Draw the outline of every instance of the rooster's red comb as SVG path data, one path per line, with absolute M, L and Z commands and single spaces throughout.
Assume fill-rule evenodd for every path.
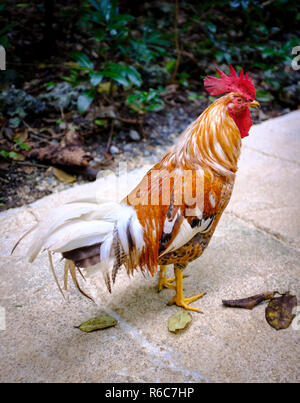
M 216 69 L 220 76 L 220 78 L 209 76 L 204 79 L 204 85 L 208 92 L 213 96 L 232 92 L 236 92 L 244 96 L 248 99 L 255 100 L 256 92 L 252 81 L 246 72 L 245 76 L 242 68 L 239 77 L 231 64 L 230 67 L 230 75 L 228 76 L 220 70 L 218 68 Z

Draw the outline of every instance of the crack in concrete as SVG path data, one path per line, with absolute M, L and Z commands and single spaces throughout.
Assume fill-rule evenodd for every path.
M 275 155 L 262 151 L 258 149 L 253 148 L 247 145 L 243 145 L 243 148 L 248 149 L 252 151 L 256 152 L 265 156 L 274 158 L 279 160 L 282 161 L 294 164 L 300 167 L 300 163 L 298 161 L 292 160 Z
M 209 383 L 209 379 L 202 374 L 198 371 L 194 371 L 186 368 L 182 365 L 175 362 L 175 360 L 180 362 L 182 357 L 181 357 L 180 353 L 176 352 L 169 346 L 167 347 L 167 351 L 162 351 L 161 348 L 153 343 L 149 342 L 143 334 L 142 330 L 137 330 L 114 311 L 108 308 L 104 308 L 106 312 L 117 319 L 121 328 L 129 334 L 145 351 L 150 360 L 153 364 L 155 369 L 157 367 L 171 369 L 180 374 L 181 374 L 183 382 L 202 382 Z M 159 383 L 163 381 L 158 378 L 154 382 Z
M 298 252 L 300 252 L 300 248 L 293 243 L 293 241 L 290 241 L 286 239 L 283 235 L 268 228 L 257 224 L 256 222 L 250 219 L 246 219 L 245 217 L 241 216 L 238 214 L 231 211 L 225 211 L 224 214 L 238 219 L 244 223 L 253 227 L 257 230 L 274 239 L 275 239 L 280 242 L 287 247 L 288 247 L 297 251 Z

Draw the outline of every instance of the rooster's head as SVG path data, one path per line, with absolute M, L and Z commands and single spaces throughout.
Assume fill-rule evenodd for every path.
M 208 91 L 212 96 L 228 93 L 229 95 L 223 98 L 226 103 L 228 113 L 235 122 L 239 129 L 242 138 L 247 136 L 252 123 L 249 107 L 260 107 L 259 103 L 255 99 L 256 93 L 255 88 L 251 79 L 246 72 L 245 76 L 242 69 L 239 76 L 230 64 L 230 75 L 228 76 L 220 70 L 216 69 L 220 76 L 220 78 L 209 76 L 204 80 L 204 85 Z

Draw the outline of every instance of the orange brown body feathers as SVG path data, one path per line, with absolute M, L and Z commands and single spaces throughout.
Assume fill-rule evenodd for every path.
M 111 202 L 99 204 L 96 199 L 86 199 L 59 208 L 56 214 L 52 212 L 36 229 L 36 235 L 29 253 L 32 262 L 42 248 L 46 249 L 50 252 L 60 252 L 70 263 L 65 267 L 72 267 L 72 279 L 75 275 L 75 267 L 84 267 L 88 274 L 102 272 L 109 290 L 111 290 L 111 279 L 113 283 L 121 266 L 125 266 L 129 275 L 137 269 L 155 274 L 159 265 L 175 264 L 176 295 L 171 302 L 188 309 L 188 304 L 196 298 L 184 299 L 182 292 L 182 277 L 180 271 L 191 261 L 199 257 L 207 247 L 222 214 L 230 199 L 234 183 L 241 146 L 241 139 L 247 135 L 252 124 L 249 106 L 259 106 L 255 99 L 255 90 L 251 79 L 242 72 L 238 75 L 231 65 L 229 77 L 219 70 L 220 78 L 212 77 L 205 78 L 204 83 L 211 95 L 224 95 L 207 108 L 184 132 L 179 143 L 172 147 L 164 156 L 144 177 L 135 189 L 120 203 Z

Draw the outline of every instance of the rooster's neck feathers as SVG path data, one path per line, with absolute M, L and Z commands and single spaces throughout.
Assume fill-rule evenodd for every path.
M 199 116 L 185 131 L 182 136 L 182 140 L 169 151 L 163 160 L 164 165 L 169 168 L 179 167 L 182 169 L 199 169 L 199 167 L 211 169 L 221 175 L 230 176 L 234 175 L 237 170 L 237 164 L 240 153 L 241 142 L 241 138 L 239 130 L 236 124 L 227 111 L 227 104 L 231 98 L 231 93 L 218 99 Z

